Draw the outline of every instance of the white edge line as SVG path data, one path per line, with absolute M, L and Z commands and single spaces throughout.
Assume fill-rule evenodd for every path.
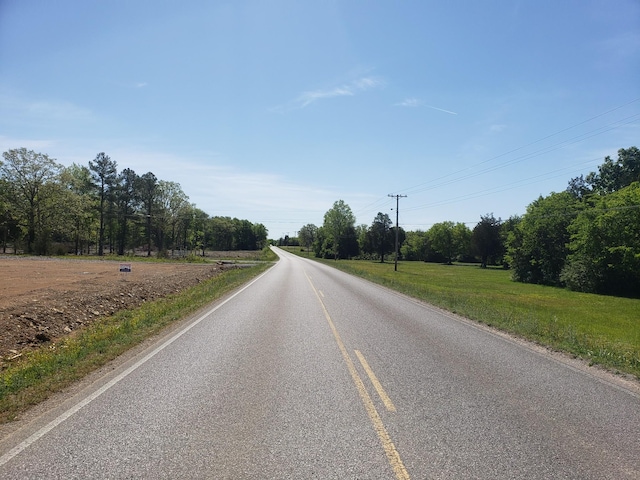
M 199 317 L 199 318 L 134 364 L 94 392 L 57 417 L 52 421 L 46 425 L 0 457 L 0 466 L 4 465 L 24 450 L 83 408 L 89 404 L 118 383 L 161 351 L 167 347 L 206 318 L 252 285 L 268 273 L 272 269 L 269 269 L 244 286 L 229 297 Z

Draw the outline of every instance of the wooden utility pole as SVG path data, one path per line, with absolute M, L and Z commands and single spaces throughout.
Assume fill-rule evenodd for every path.
M 395 243 L 395 260 L 394 271 L 397 271 L 398 256 L 399 238 L 399 224 L 398 226 L 399 218 L 399 198 L 406 198 L 408 195 L 402 195 L 396 194 L 398 195 L 389 194 L 388 196 L 393 198 L 394 196 L 396 199 L 396 220 Z

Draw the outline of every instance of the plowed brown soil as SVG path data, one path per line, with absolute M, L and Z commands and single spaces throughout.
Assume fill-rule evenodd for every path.
M 219 274 L 227 266 L 214 263 L 198 264 L 131 262 L 131 273 L 120 272 L 121 262 L 111 261 L 63 259 L 32 257 L 0 256 L 0 368 L 13 358 L 22 355 L 26 350 L 36 348 L 59 339 L 82 327 L 103 317 L 182 290 Z

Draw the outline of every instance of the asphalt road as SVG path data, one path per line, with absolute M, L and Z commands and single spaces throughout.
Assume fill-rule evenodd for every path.
M 281 252 L 281 261 L 254 282 L 187 322 L 184 327 L 158 342 L 0 442 L 0 479 L 90 478 L 341 479 L 640 479 L 640 397 L 638 389 L 571 363 L 415 301 L 316 263 Z

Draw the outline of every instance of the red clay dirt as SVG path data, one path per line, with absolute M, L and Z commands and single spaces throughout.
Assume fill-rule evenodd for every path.
M 214 263 L 200 264 L 132 262 L 46 258 L 0 255 L 0 370 L 13 358 L 17 358 L 26 351 L 63 338 L 75 330 L 121 310 L 135 307 L 141 304 L 185 289 L 217 275 L 229 266 Z M 121 263 L 131 263 L 131 273 L 122 273 L 120 269 Z

